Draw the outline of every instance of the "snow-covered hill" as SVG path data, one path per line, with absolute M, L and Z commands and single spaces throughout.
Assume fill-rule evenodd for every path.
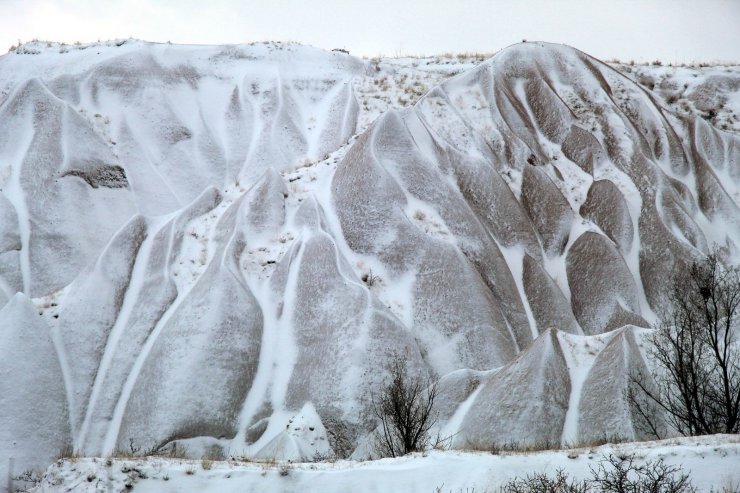
M 740 260 L 740 137 L 707 123 L 697 103 L 673 112 L 671 104 L 683 101 L 654 94 L 636 80 L 570 47 L 540 43 L 517 44 L 491 58 L 371 60 L 289 44 L 208 47 L 160 45 L 128 41 L 75 47 L 32 43 L 0 59 L 0 455 L 27 466 L 43 465 L 63 448 L 100 456 L 135 443 L 144 448 L 178 442 L 194 452 L 215 448 L 227 454 L 291 458 L 332 452 L 339 433 L 363 455 L 363 437 L 372 429 L 367 394 L 384 379 L 389 362 L 401 355 L 413 371 L 441 377 L 440 430 L 455 448 L 485 448 L 495 441 L 579 443 L 609 434 L 631 439 L 645 436 L 624 402 L 628 370 L 644 364 L 640 338 L 662 303 L 674 273 L 717 244 L 728 263 Z M 716 83 L 729 102 L 737 100 L 737 86 Z M 687 88 L 686 99 L 705 91 L 699 83 Z

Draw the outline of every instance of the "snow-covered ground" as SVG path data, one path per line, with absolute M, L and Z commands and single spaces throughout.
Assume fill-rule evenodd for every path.
M 60 460 L 50 467 L 33 492 L 115 492 L 131 490 L 138 492 L 202 492 L 206 493 L 251 492 L 392 493 L 493 492 L 511 479 L 534 473 L 552 474 L 561 468 L 571 476 L 581 479 L 590 478 L 590 468 L 594 468 L 611 453 L 617 456 L 634 455 L 638 464 L 661 459 L 668 465 L 678 466 L 691 477 L 692 482 L 701 492 L 716 491 L 736 491 L 740 484 L 740 435 L 718 435 L 637 443 L 609 444 L 598 447 L 536 452 L 477 452 L 435 451 L 398 458 L 363 462 L 341 461 L 329 463 L 245 462 L 237 460 L 221 461 L 168 459 L 155 457 L 139 459 L 113 459 L 93 458 Z
M 611 63 L 614 68 L 660 96 L 667 107 L 681 115 L 686 116 L 697 113 L 720 129 L 736 133 L 740 133 L 740 69 L 737 65 L 731 66 L 694 65 L 688 66 L 639 65 L 619 63 Z

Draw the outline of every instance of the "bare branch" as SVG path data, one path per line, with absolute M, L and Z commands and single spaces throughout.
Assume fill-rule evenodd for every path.
M 628 397 L 634 413 L 641 417 L 654 429 L 655 419 L 645 402 L 650 402 L 661 411 L 670 425 L 679 433 L 686 435 L 721 433 L 737 433 L 740 429 L 740 349 L 737 338 L 740 322 L 740 268 L 723 266 L 717 254 L 712 253 L 703 262 L 695 262 L 687 272 L 676 277 L 670 307 L 650 339 L 649 357 L 654 362 L 654 370 L 651 375 L 631 375 L 631 382 L 635 390 Z
M 430 431 L 436 422 L 437 417 L 434 408 L 434 401 L 439 392 L 438 381 L 434 379 L 423 380 L 420 375 L 410 376 L 404 358 L 396 357 L 389 368 L 390 379 L 378 393 L 371 393 L 373 412 L 379 423 L 375 433 L 375 443 L 376 453 L 381 456 L 395 457 L 416 451 L 424 450 L 430 443 Z

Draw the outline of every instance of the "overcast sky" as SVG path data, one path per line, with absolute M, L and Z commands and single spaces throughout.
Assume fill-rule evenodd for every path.
M 327 49 L 344 48 L 359 56 L 429 54 L 466 51 L 493 52 L 524 39 L 567 43 L 602 59 L 616 57 L 623 60 L 650 61 L 657 58 L 665 62 L 728 61 L 740 62 L 740 0 L 362 0 L 0 0 L 0 53 L 19 40 L 27 41 L 34 38 L 72 43 L 131 37 L 153 41 L 202 44 L 241 43 L 268 40 L 296 41 Z

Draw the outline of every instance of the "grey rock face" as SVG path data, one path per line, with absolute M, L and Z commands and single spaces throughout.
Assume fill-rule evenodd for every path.
M 399 277 L 409 272 L 414 275 L 414 309 L 415 331 L 421 336 L 426 352 L 442 344 L 452 349 L 456 360 L 465 367 L 484 369 L 499 365 L 510 359 L 516 347 L 528 345 L 532 336 L 513 278 L 498 247 L 470 210 L 457 190 L 447 185 L 443 192 L 431 185 L 445 181 L 442 176 L 412 144 L 408 129 L 397 115 L 390 114 L 382 118 L 366 141 L 356 144 L 337 172 L 332 183 L 333 199 L 345 236 L 351 248 L 359 253 L 376 254 L 390 272 Z M 425 225 L 426 214 L 422 208 L 439 215 L 445 229 L 431 232 Z M 410 201 L 418 202 L 422 209 L 405 212 Z M 355 158 L 354 152 L 364 152 L 356 146 L 362 146 L 367 157 Z M 448 366 L 435 368 L 443 373 L 454 369 Z M 460 237 L 461 249 L 452 243 Z
M 4 457 L 0 464 L 0 474 L 7 478 L 8 459 L 14 459 L 16 468 L 22 468 L 29 464 L 47 464 L 62 450 L 69 449 L 72 440 L 70 428 L 65 381 L 51 332 L 46 322 L 39 317 L 34 306 L 25 295 L 18 293 L 0 311 L 0 424 L 0 456 Z M 18 474 L 24 470 L 14 469 L 13 473 Z
M 18 229 L 18 219 L 14 208 L 12 204 L 4 195 L 0 195 L 0 306 L 2 306 L 17 292 L 23 292 L 23 281 L 20 266 L 20 252 L 22 245 L 20 235 Z
M 504 446 L 513 442 L 523 446 L 539 443 L 559 443 L 567 410 L 570 390 L 570 377 L 557 336 L 557 331 L 547 330 L 529 348 L 514 361 L 490 377 L 481 389 L 463 421 L 459 435 L 453 440 L 456 447 L 488 450 L 494 446 Z
M 586 443 L 607 437 L 612 439 L 641 440 L 655 438 L 645 426 L 636 411 L 630 406 L 626 396 L 629 389 L 637 392 L 636 385 L 631 379 L 650 374 L 643 358 L 635 335 L 636 327 L 625 326 L 617 331 L 611 340 L 595 359 L 581 392 L 579 423 L 579 441 Z
M 595 168 L 604 157 L 604 152 L 602 147 L 598 140 L 587 130 L 574 124 L 562 144 L 562 151 L 565 156 L 579 166 L 586 172 L 593 175 Z
M 136 216 L 114 237 L 97 262 L 89 266 L 71 285 L 70 294 L 62 301 L 56 329 L 64 343 L 64 349 L 70 366 L 69 370 L 73 384 L 71 391 L 74 397 L 71 410 L 72 420 L 75 431 L 80 429 L 85 418 L 86 408 L 111 333 L 119 317 L 130 282 L 135 260 L 146 234 L 147 226 L 144 217 Z M 150 303 L 158 298 L 149 295 Z M 115 384 L 122 385 L 122 381 Z
M 523 270 L 522 274 L 525 292 L 538 327 L 543 330 L 549 328 L 558 328 L 565 331 L 578 334 L 583 332 L 571 309 L 568 300 L 557 285 L 536 260 L 526 254 L 523 258 Z
M 131 437 L 141 444 L 155 436 L 159 445 L 177 439 L 205 436 L 233 438 L 237 431 L 239 412 L 256 372 L 262 333 L 262 315 L 258 304 L 242 280 L 234 276 L 235 264 L 234 252 L 227 249 L 222 258 L 212 263 L 191 291 L 167 313 L 166 321 L 160 320 L 161 330 L 148 336 L 153 341 L 148 357 L 141 368 L 127 404 L 118 437 L 118 447 L 125 447 Z
M 627 255 L 632 246 L 634 230 L 628 206 L 622 194 L 612 182 L 607 180 L 598 180 L 593 182 L 589 189 L 587 198 L 580 208 L 580 215 L 590 220 L 600 227 L 604 232 L 618 247 L 622 255 Z
M 10 270 L 12 264 L 4 263 L 8 283 L 22 276 L 25 291 L 34 296 L 42 296 L 58 290 L 68 284 L 93 256 L 98 254 L 112 235 L 134 212 L 133 199 L 120 166 L 108 146 L 68 104 L 54 96 L 40 79 L 32 79 L 16 89 L 0 108 L 0 153 L 15 158 L 3 161 L 2 175 L 14 177 L 3 187 L 3 192 L 15 211 L 17 228 L 12 234 L 27 231 L 20 238 L 17 271 Z M 3 209 L 7 210 L 7 201 L 3 201 Z M 88 228 L 96 232 L 89 235 Z
M 586 334 L 596 334 L 609 331 L 630 323 L 635 323 L 646 326 L 646 322 L 640 316 L 639 301 L 636 295 L 636 286 L 628 267 L 612 242 L 599 234 L 587 231 L 579 237 L 568 251 L 567 262 L 568 280 L 571 292 L 573 311 L 581 326 Z
M 340 256 L 332 239 L 319 230 L 307 235 L 295 245 L 295 255 L 290 255 L 290 282 L 282 290 L 284 294 L 284 307 L 281 317 L 293 327 L 293 338 L 298 350 L 286 396 L 286 405 L 290 408 L 299 408 L 306 402 L 312 402 L 321 416 L 331 416 L 337 409 L 343 411 L 336 418 L 357 421 L 357 415 L 349 410 L 365 407 L 367 403 L 363 401 L 378 382 L 378 378 L 396 354 L 404 357 L 413 370 L 423 369 L 421 356 L 415 343 L 397 320 L 388 316 L 383 307 L 352 272 Z
M 531 220 L 540 234 L 543 242 L 543 246 L 548 255 L 552 256 L 562 254 L 569 239 L 570 227 L 574 217 L 573 212 L 567 200 L 542 170 L 527 164 L 523 169 L 522 182 L 521 201 Z

